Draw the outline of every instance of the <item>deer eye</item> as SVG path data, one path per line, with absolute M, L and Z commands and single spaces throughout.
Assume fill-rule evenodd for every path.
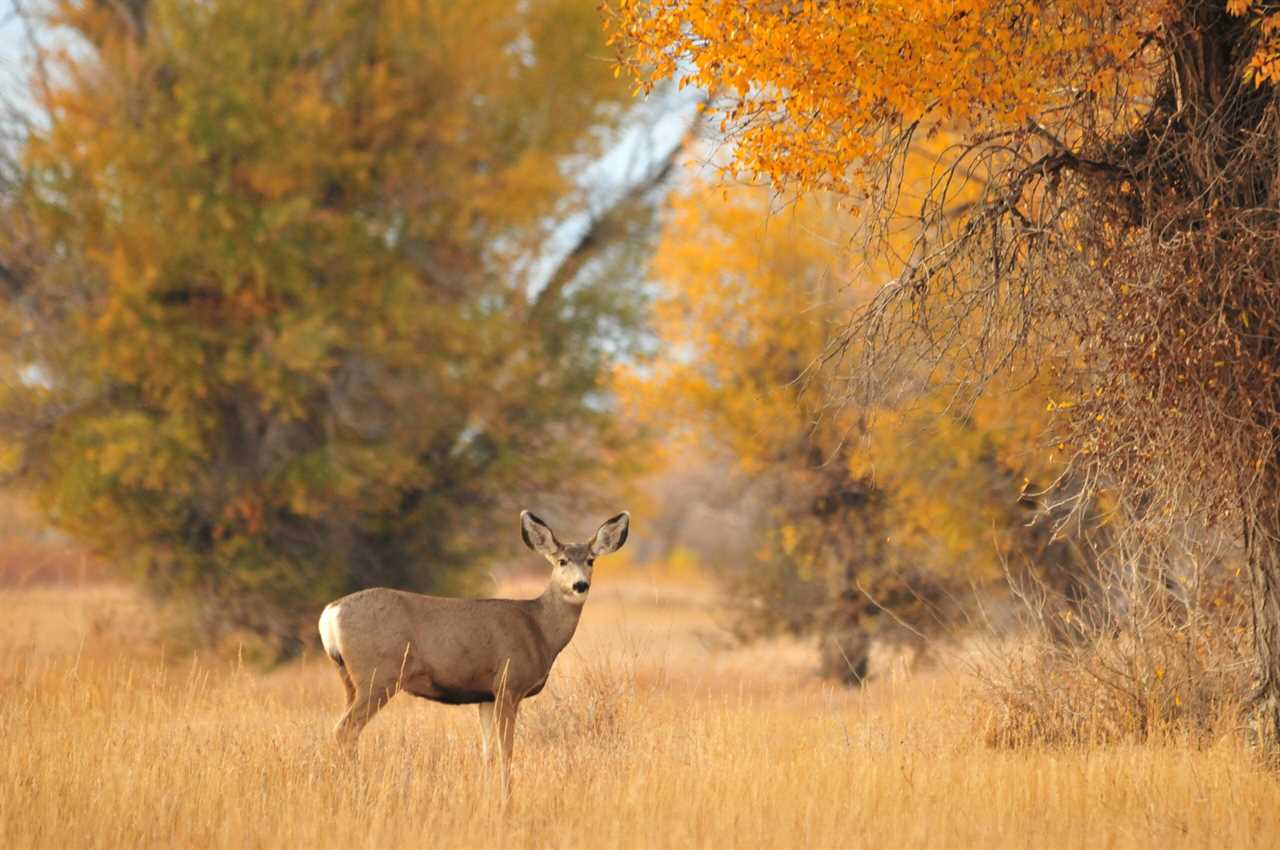
M 559 561 L 559 566 L 563 566 L 567 565 L 568 561 L 564 558 L 560 558 Z
M 594 562 L 594 558 L 589 558 L 586 562 L 588 566 L 593 566 Z

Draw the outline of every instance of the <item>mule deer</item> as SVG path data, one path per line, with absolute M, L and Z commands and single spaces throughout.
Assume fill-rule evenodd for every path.
M 446 704 L 478 704 L 485 758 L 496 740 L 505 779 L 509 774 L 516 718 L 521 701 L 542 691 L 555 659 L 573 637 L 589 589 L 595 558 L 618 550 L 627 541 L 630 514 L 623 512 L 603 523 L 588 543 L 562 544 L 544 522 L 526 510 L 520 515 L 523 542 L 553 564 L 549 584 L 541 596 L 531 600 L 441 598 L 385 588 L 369 588 L 329 603 L 319 619 L 319 631 L 326 652 L 336 664 L 346 692 L 346 710 L 333 731 L 343 749 L 351 753 L 364 726 L 399 691 Z

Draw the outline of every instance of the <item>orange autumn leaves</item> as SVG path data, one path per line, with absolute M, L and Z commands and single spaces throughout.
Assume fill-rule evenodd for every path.
M 607 12 L 613 41 L 643 91 L 660 79 L 676 77 L 714 92 L 721 129 L 735 140 L 731 169 L 804 190 L 823 188 L 858 194 L 873 190 L 878 168 L 900 153 L 888 140 L 948 129 L 987 134 L 1022 128 L 1028 120 L 1067 107 L 1083 93 L 1106 98 L 1141 59 L 1144 41 L 1171 7 L 1167 0 L 1142 0 L 1122 5 L 1109 0 L 1079 0 L 1063 3 L 998 0 L 851 0 L 847 2 L 728 0 L 623 0 Z
M 1256 85 L 1280 81 L 1280 9 L 1276 3 L 1265 0 L 1227 0 L 1227 9 L 1232 15 L 1249 17 L 1251 26 L 1258 28 L 1260 39 L 1259 47 L 1251 58 L 1246 70 L 1246 77 Z

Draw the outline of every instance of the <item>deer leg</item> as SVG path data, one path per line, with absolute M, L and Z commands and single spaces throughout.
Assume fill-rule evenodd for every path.
M 481 735 L 482 757 L 487 765 L 496 753 L 500 764 L 502 785 L 505 793 L 509 793 L 510 781 L 510 765 L 514 742 L 514 731 L 519 702 L 500 695 L 493 701 L 478 704 Z
M 354 755 L 357 739 L 367 724 L 386 704 L 396 692 L 395 682 L 372 683 L 367 691 L 361 692 L 351 685 L 355 694 L 342 717 L 335 726 L 334 735 L 341 748 L 350 755 Z
M 514 735 L 519 703 L 519 699 L 498 699 L 493 705 L 494 724 L 501 763 L 504 793 L 509 793 L 511 784 L 510 771 L 514 745 Z
M 356 699 L 357 691 L 354 683 L 344 665 L 337 668 L 344 687 L 345 693 L 345 705 L 348 709 Z
M 478 711 L 480 727 L 482 759 L 487 763 L 491 755 L 491 749 L 495 741 L 494 718 L 494 702 L 480 702 L 478 706 Z

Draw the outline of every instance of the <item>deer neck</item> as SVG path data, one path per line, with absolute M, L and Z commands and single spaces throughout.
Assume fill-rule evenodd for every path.
M 582 603 L 572 603 L 566 600 L 561 592 L 553 586 L 549 586 L 536 601 L 536 615 L 544 637 L 553 653 L 558 654 L 571 640 L 575 632 L 583 607 Z

